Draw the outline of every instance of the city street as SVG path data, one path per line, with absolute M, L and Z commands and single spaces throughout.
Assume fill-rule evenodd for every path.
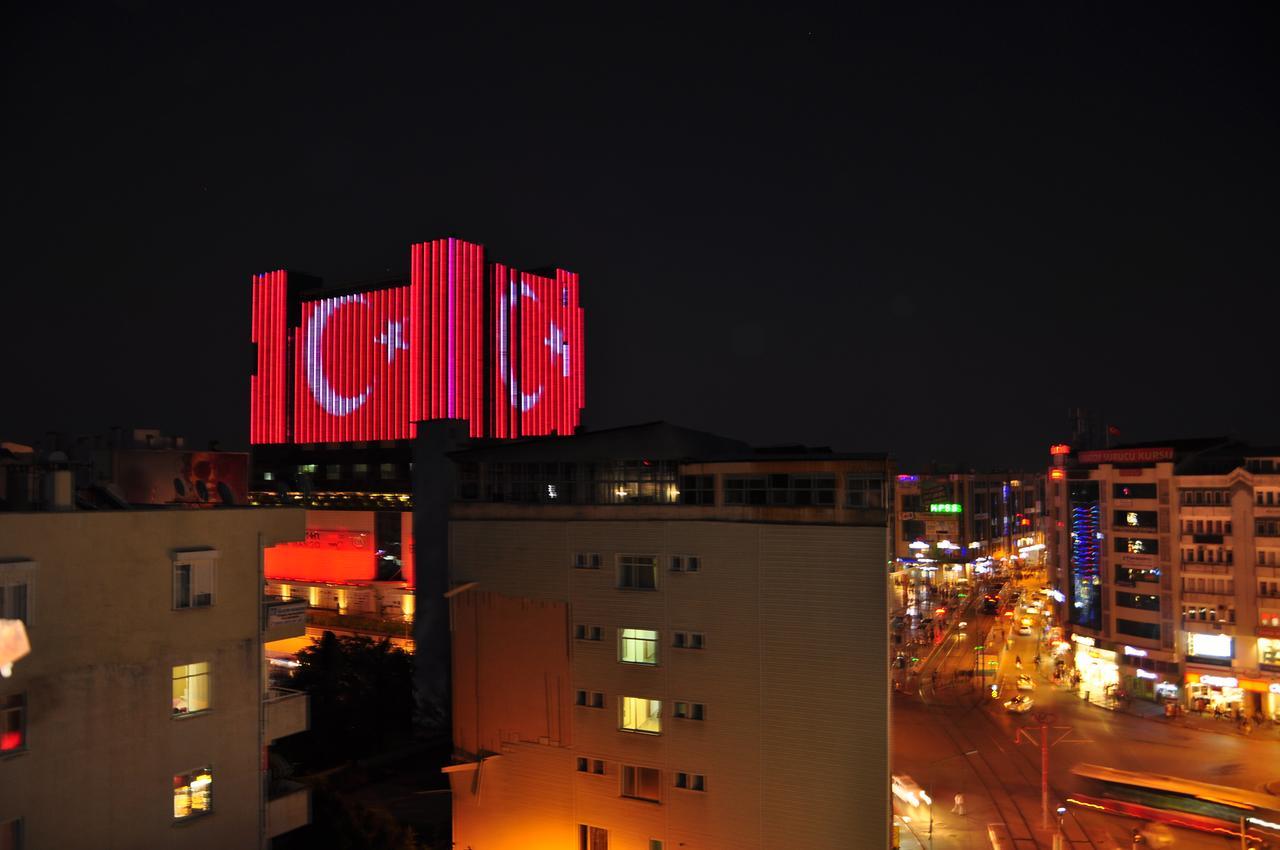
M 932 846 L 942 850 L 990 847 L 987 824 L 1005 823 L 1017 850 L 1049 849 L 1058 826 L 1055 810 L 1076 786 L 1070 767 L 1080 762 L 1169 775 L 1256 791 L 1280 776 L 1280 741 L 1272 728 L 1247 737 L 1235 733 L 1231 724 L 1220 724 L 1221 732 L 1188 728 L 1178 720 L 1135 716 L 1084 702 L 1071 688 L 1051 684 L 1052 665 L 1046 661 L 1043 673 L 1032 670 L 1038 639 L 1015 636 L 1012 647 L 999 654 L 999 698 L 991 697 L 988 683 L 972 677 L 977 645 L 998 618 L 970 613 L 965 635 L 953 628 L 905 689 L 893 695 L 893 774 L 908 774 L 932 796 Z M 1066 848 L 1129 848 L 1137 820 L 1070 807 L 1062 822 Z M 1049 802 L 1052 828 L 1042 829 L 1039 747 L 1023 738 L 1015 744 L 1018 728 L 1026 728 L 1038 742 L 1040 710 L 1052 713 L 1050 740 L 1064 739 L 1050 750 Z M 928 806 L 910 809 L 894 799 L 904 847 L 930 847 Z M 1032 713 L 1014 714 L 1005 711 L 1002 704 L 1016 694 L 1018 656 L 1034 682 Z M 1173 829 L 1174 848 L 1239 848 L 1239 840 Z M 953 810 L 957 793 L 964 795 L 964 816 Z

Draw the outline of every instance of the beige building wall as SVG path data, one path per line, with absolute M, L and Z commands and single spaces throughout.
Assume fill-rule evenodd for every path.
M 453 774 L 455 843 L 478 850 L 577 846 L 578 823 L 609 829 L 609 850 L 650 850 L 649 840 L 661 840 L 663 848 L 887 847 L 889 824 L 886 571 L 887 543 L 885 527 L 643 518 L 650 508 L 576 507 L 560 522 L 543 507 L 502 506 L 509 519 L 491 519 L 496 505 L 455 506 L 450 555 L 453 583 L 478 582 L 477 591 L 568 602 L 567 642 L 571 661 L 571 692 L 604 693 L 604 707 L 571 705 L 572 747 L 514 742 L 480 768 L 479 793 L 473 793 L 474 771 Z M 662 700 L 662 730 L 656 735 L 619 731 L 619 701 L 624 695 Z M 657 591 L 617 589 L 617 562 L 620 554 L 660 555 Z M 627 627 L 659 631 L 658 664 L 653 667 L 619 662 L 618 630 Z M 624 764 L 661 770 L 659 803 L 623 798 L 621 772 Z M 705 720 L 676 719 L 671 712 L 675 700 L 706 705 Z M 705 649 L 682 649 L 672 646 L 674 631 L 702 633 Z M 675 772 L 703 775 L 706 791 L 675 788 Z M 698 572 L 671 572 L 672 555 L 699 556 Z M 575 569 L 576 554 L 600 554 L 601 569 Z M 604 775 L 577 771 L 578 758 L 605 762 Z M 600 628 L 602 640 L 573 639 L 578 625 Z
M 29 607 L 31 654 L 16 664 L 12 678 L 0 680 L 0 697 L 27 694 L 26 748 L 0 760 L 0 821 L 22 817 L 27 848 L 250 848 L 258 846 L 260 831 L 260 715 L 262 687 L 260 628 L 262 613 L 261 546 L 303 538 L 302 510 L 219 509 L 0 514 L 0 562 L 32 562 Z M 217 551 L 215 601 L 210 608 L 173 610 L 174 551 L 196 549 Z M 172 666 L 206 661 L 211 664 L 211 708 L 208 712 L 175 718 L 172 713 Z M 173 775 L 201 767 L 212 767 L 213 813 L 185 821 L 173 820 Z

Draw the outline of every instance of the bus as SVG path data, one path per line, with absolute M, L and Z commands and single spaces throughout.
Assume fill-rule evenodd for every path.
M 1071 772 L 1081 779 L 1082 793 L 1069 795 L 1066 802 L 1079 807 L 1137 818 L 1239 839 L 1242 829 L 1254 847 L 1280 848 L 1280 800 L 1266 794 L 1161 775 L 1116 769 L 1090 764 L 1077 764 Z
M 998 596 L 988 593 L 984 595 L 982 606 L 982 613 L 992 615 L 998 613 Z

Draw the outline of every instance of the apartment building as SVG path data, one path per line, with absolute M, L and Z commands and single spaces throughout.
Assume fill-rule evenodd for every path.
M 0 683 L 0 846 L 7 848 L 244 848 L 265 846 L 269 839 L 309 822 L 309 793 L 264 774 L 265 750 L 277 738 L 307 729 L 306 695 L 267 688 L 263 642 L 302 634 L 302 606 L 263 600 L 262 547 L 303 537 L 302 510 L 162 508 L 73 509 L 70 469 L 47 472 L 55 498 L 22 512 L 0 512 L 0 617 L 25 621 L 32 649 Z
M 656 422 L 642 426 L 454 452 L 458 497 L 449 507 L 448 550 L 455 764 L 451 766 L 455 845 L 478 850 L 550 847 L 590 850 L 673 850 L 677 848 L 887 847 L 890 818 L 888 787 L 887 565 L 889 554 L 885 497 L 891 466 L 886 457 L 791 448 L 764 452 L 733 441 Z
M 1066 618 L 1071 628 L 1077 665 L 1091 694 L 1104 699 L 1117 688 L 1147 699 L 1174 698 L 1189 707 L 1214 707 L 1273 717 L 1280 711 L 1280 477 L 1280 450 L 1255 448 L 1221 439 L 1201 439 L 1057 454 L 1051 476 L 1051 505 L 1057 519 L 1052 551 L 1061 564 Z

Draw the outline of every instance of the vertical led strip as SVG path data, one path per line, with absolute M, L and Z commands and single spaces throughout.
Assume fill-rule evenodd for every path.
M 287 336 L 286 317 L 287 272 L 280 270 L 253 276 L 251 287 L 252 312 L 251 339 L 256 345 L 255 374 L 251 376 L 251 408 L 250 441 L 255 444 L 282 443 L 289 439 L 286 430 L 286 346 Z

